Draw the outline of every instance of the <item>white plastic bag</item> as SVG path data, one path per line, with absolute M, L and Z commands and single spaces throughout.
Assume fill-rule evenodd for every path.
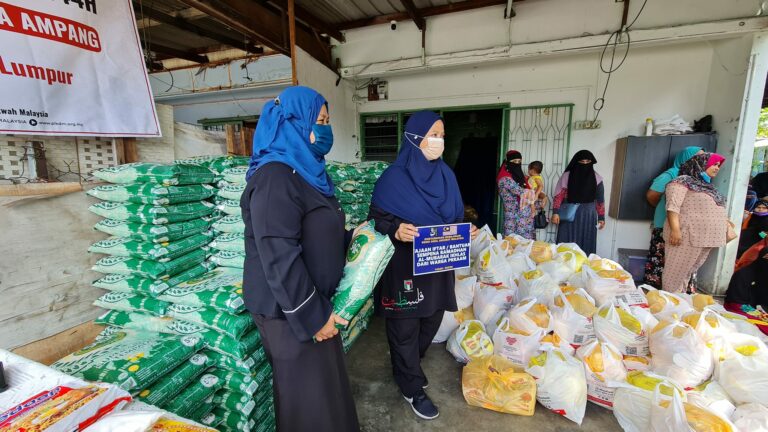
M 696 387 L 709 379 L 713 373 L 714 365 L 711 351 L 696 331 L 687 324 L 679 321 L 673 322 L 662 321 L 651 333 L 649 339 L 649 344 L 652 355 L 651 366 L 652 370 L 670 378 L 686 388 Z
M 647 286 L 648 292 L 646 296 L 651 311 L 657 319 L 662 320 L 681 319 L 687 313 L 693 311 L 693 307 L 683 298 L 674 294 Z
M 587 399 L 587 386 L 581 362 L 573 357 L 558 350 L 546 351 L 530 360 L 529 365 L 526 371 L 536 379 L 537 390 L 536 399 L 546 408 L 580 425 L 584 417 Z
M 616 387 L 614 383 L 624 381 L 627 375 L 621 353 L 609 343 L 593 340 L 579 348 L 576 352 L 576 356 L 583 362 L 588 391 L 588 400 L 607 409 L 612 409 Z
M 537 268 L 549 276 L 558 283 L 564 283 L 575 273 L 574 269 L 576 260 L 572 253 L 565 255 L 561 255 L 550 261 L 544 262 L 538 265 Z
M 477 278 L 473 276 L 469 277 L 457 276 L 455 284 L 455 292 L 458 311 L 454 312 L 445 311 L 443 317 L 441 324 L 432 342 L 435 343 L 441 343 L 446 341 L 450 335 L 466 318 L 467 313 L 466 309 L 471 308 L 474 298 L 474 290 Z M 472 313 L 472 319 L 475 317 Z
M 665 377 L 649 372 L 628 372 L 626 382 L 618 382 L 614 397 L 613 413 L 624 432 L 648 432 L 650 425 L 650 413 L 654 395 L 654 389 L 661 384 L 664 393 L 662 397 L 671 398 L 672 391 L 683 392 L 680 388 Z
M 556 247 L 555 245 L 541 241 L 534 241 L 526 245 L 525 252 L 537 265 L 546 262 L 553 260 L 557 254 Z
M 527 333 L 531 334 L 539 330 L 543 330 L 547 334 L 552 328 L 553 320 L 552 315 L 546 305 L 537 302 L 535 298 L 526 298 L 510 309 L 507 315 L 510 327 L 522 330 Z
M 588 305 L 595 306 L 594 300 L 584 289 L 579 289 L 568 296 L 561 292 L 557 296 L 551 309 L 554 322 L 553 329 L 570 344 L 576 347 L 580 346 L 592 340 L 596 339 L 593 323 L 593 317 L 594 313 Z M 573 301 L 582 302 L 586 302 L 584 307 L 586 315 L 580 314 L 574 307 L 569 299 L 573 296 L 581 297 Z
M 754 337 L 738 333 L 734 333 L 725 337 L 718 338 L 711 342 L 715 360 L 715 378 L 736 403 L 758 403 L 768 407 L 768 350 L 763 342 Z
M 724 418 L 729 419 L 731 418 L 736 408 L 733 402 L 730 398 L 725 390 L 715 381 L 710 381 L 703 384 L 692 391 L 688 392 L 687 396 L 688 402 L 706 409 L 715 413 Z
M 509 319 L 504 317 L 492 336 L 493 346 L 495 354 L 504 357 L 513 363 L 523 368 L 527 366 L 530 358 L 534 356 L 538 349 L 540 344 L 540 339 L 546 334 L 541 329 L 530 334 L 525 334 L 520 330 L 511 328 L 509 324 Z
M 475 318 L 485 324 L 490 322 L 501 311 L 508 309 L 514 301 L 515 293 L 514 289 L 504 285 L 496 286 L 478 283 L 475 288 L 473 307 Z
M 476 320 L 467 320 L 459 325 L 448 340 L 446 348 L 454 357 L 458 362 L 467 363 L 472 360 L 484 358 L 492 355 L 494 351 L 492 342 L 490 338 L 485 332 L 485 328 L 481 322 Z
M 596 303 L 601 305 L 607 303 L 617 304 L 617 296 L 624 296 L 621 300 L 628 300 L 627 304 L 634 303 L 638 292 L 633 280 L 631 274 L 620 268 L 612 269 L 600 269 L 596 270 L 589 266 L 584 265 L 582 272 L 586 286 L 587 292 L 595 299 Z
M 683 407 L 682 399 L 679 393 L 673 392 L 671 400 L 666 398 L 662 399 L 659 388 L 657 388 L 654 392 L 650 413 L 650 432 L 696 432 L 687 423 L 685 411 Z M 661 404 L 666 403 L 666 407 Z
M 647 331 L 642 322 L 633 313 L 630 308 L 625 305 L 614 307 L 611 303 L 607 303 L 600 307 L 593 320 L 596 335 L 599 340 L 609 342 L 618 348 L 623 355 L 640 356 L 648 356 L 650 353 Z M 624 321 L 631 329 L 623 325 Z M 622 322 L 622 316 L 625 318 Z
M 510 284 L 514 276 L 503 252 L 497 244 L 493 243 L 482 251 L 474 262 L 473 269 L 473 274 L 477 276 L 478 281 L 488 284 L 502 284 L 506 285 Z
M 726 336 L 737 332 L 736 326 L 725 318 L 709 308 L 705 308 L 702 312 L 691 311 L 683 316 L 682 321 L 690 325 L 702 338 L 707 343 L 719 337 Z
M 536 269 L 536 265 L 528 256 L 521 252 L 514 252 L 514 253 L 506 257 L 506 259 L 510 267 L 510 269 L 513 275 L 519 275 L 525 272 Z
M 768 408 L 762 405 L 754 403 L 747 403 L 736 408 L 732 416 L 732 420 L 739 431 L 750 432 L 768 432 Z
M 538 270 L 534 270 L 521 274 L 518 280 L 519 288 L 519 298 L 535 297 L 537 301 L 546 305 L 551 305 L 555 297 L 560 291 L 559 285 L 548 275 Z
M 470 249 L 470 257 L 472 262 L 475 262 L 480 254 L 495 241 L 492 231 L 487 224 L 480 229 L 478 234 L 475 239 L 471 240 Z

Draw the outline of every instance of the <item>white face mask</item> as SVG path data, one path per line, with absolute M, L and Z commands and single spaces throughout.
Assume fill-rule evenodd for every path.
M 441 157 L 444 151 L 444 139 L 435 137 L 427 137 L 427 145 L 425 149 L 421 149 L 424 155 L 428 160 L 432 161 L 437 159 Z

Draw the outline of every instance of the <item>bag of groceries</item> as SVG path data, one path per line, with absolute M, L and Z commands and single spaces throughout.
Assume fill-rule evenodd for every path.
M 711 351 L 698 333 L 690 326 L 682 322 L 661 321 L 651 332 L 649 339 L 650 350 L 653 354 L 651 362 L 651 367 L 655 372 L 668 377 L 686 388 L 695 387 L 703 383 L 711 377 L 714 367 Z
M 558 283 L 545 273 L 538 269 L 523 273 L 519 278 L 519 298 L 535 297 L 537 301 L 546 305 L 551 305 L 555 297 L 560 291 Z
M 526 332 L 530 334 L 543 329 L 546 334 L 552 329 L 553 319 L 548 307 L 544 304 L 537 302 L 535 298 L 527 298 L 511 308 L 507 314 L 509 326 Z
M 683 395 L 683 390 L 675 383 L 671 381 L 666 377 L 649 372 L 634 371 L 628 373 L 625 381 L 617 383 L 613 403 L 613 413 L 624 432 L 647 432 L 650 426 L 651 408 L 654 397 L 654 392 L 658 386 L 660 397 L 671 399 L 673 391 Z
M 588 393 L 588 400 L 607 409 L 612 409 L 616 387 L 615 383 L 624 381 L 627 375 L 621 353 L 609 343 L 593 340 L 577 349 L 576 356 L 584 363 Z
M 536 269 L 535 263 L 525 254 L 521 252 L 515 252 L 505 258 L 510 267 L 511 275 L 518 275 L 525 272 Z
M 471 362 L 462 370 L 462 390 L 464 397 L 468 404 L 499 412 L 527 416 L 533 416 L 536 402 L 536 382 L 532 376 L 524 372 L 517 372 L 515 365 L 501 357 L 495 355 Z
M 714 379 L 721 385 L 736 403 L 758 403 L 768 407 L 768 349 L 765 344 L 755 337 L 738 333 L 734 333 L 725 337 L 718 338 L 711 342 L 715 363 Z
M 480 254 L 482 252 L 493 243 L 494 243 L 495 239 L 491 230 L 487 224 L 480 229 L 478 234 L 475 239 L 471 240 L 470 249 L 470 257 L 472 262 L 476 261 Z
M 584 417 L 587 400 L 587 386 L 582 363 L 570 355 L 566 354 L 559 350 L 546 351 L 531 359 L 526 371 L 536 379 L 537 391 L 537 400 L 546 408 L 580 425 Z
M 456 275 L 455 292 L 458 310 L 457 312 L 444 311 L 443 318 L 441 324 L 432 342 L 437 343 L 445 342 L 453 331 L 459 326 L 459 324 L 467 319 L 474 319 L 474 315 L 472 306 L 474 297 L 474 290 L 477 278 L 473 276 L 466 277 Z
M 687 313 L 693 311 L 693 307 L 685 299 L 674 294 L 664 291 L 655 289 L 649 286 L 644 286 L 648 291 L 647 298 L 651 313 L 660 320 L 671 319 L 675 318 L 679 319 Z
M 494 353 L 505 358 L 521 368 L 526 367 L 531 358 L 535 355 L 540 346 L 542 337 L 546 334 L 545 330 L 539 328 L 531 333 L 511 326 L 508 317 L 503 317 L 493 335 L 493 345 Z
M 505 255 L 496 243 L 492 243 L 487 248 L 482 251 L 474 262 L 473 267 L 473 274 L 476 275 L 479 281 L 490 285 L 501 284 L 506 285 L 510 284 L 513 277 L 511 266 L 507 261 Z
M 494 348 L 491 339 L 485 332 L 485 328 L 482 322 L 475 320 L 467 320 L 460 324 L 450 337 L 446 346 L 446 348 L 454 357 L 458 362 L 465 363 L 491 356 L 494 352 Z
M 701 337 L 706 344 L 717 338 L 730 335 L 737 332 L 736 326 L 720 315 L 712 310 L 707 308 L 700 312 L 693 311 L 686 314 L 682 317 L 682 321 L 692 327 Z
M 728 394 L 717 381 L 708 381 L 693 389 L 687 393 L 687 401 L 695 405 L 704 408 L 717 414 L 724 418 L 731 419 L 736 409 L 735 405 Z
M 537 265 L 546 262 L 553 260 L 556 254 L 556 246 L 550 243 L 539 241 L 533 241 L 527 245 L 525 252 Z
M 484 325 L 489 323 L 502 312 L 508 309 L 514 301 L 515 295 L 515 289 L 506 285 L 490 285 L 482 283 L 478 283 L 475 287 L 473 307 L 475 318 L 483 323 Z
M 687 402 L 683 402 L 683 397 L 677 392 L 672 392 L 671 398 L 662 395 L 658 386 L 654 391 L 650 412 L 650 423 L 649 432 L 676 432 L 680 431 L 703 432 L 736 432 L 735 428 L 730 421 L 706 409 Z
M 646 356 L 650 354 L 648 338 L 646 329 L 643 324 L 632 311 L 630 307 L 623 305 L 616 307 L 608 302 L 599 308 L 593 319 L 594 327 L 597 338 L 602 341 L 609 342 L 617 348 L 623 355 L 638 356 Z
M 553 327 L 556 332 L 563 337 L 567 342 L 576 347 L 580 346 L 592 340 L 596 339 L 593 323 L 593 317 L 597 311 L 594 301 L 584 289 L 579 289 L 574 292 L 567 295 L 561 292 L 555 297 L 552 308 Z

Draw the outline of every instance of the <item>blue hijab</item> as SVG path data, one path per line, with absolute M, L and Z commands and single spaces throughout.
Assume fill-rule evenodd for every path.
M 323 106 L 327 102 L 318 92 L 307 87 L 296 86 L 285 89 L 276 99 L 265 104 L 258 122 L 254 137 L 252 155 L 246 177 L 247 181 L 261 167 L 267 164 L 277 162 L 283 163 L 294 169 L 308 183 L 326 197 L 334 197 L 334 186 L 325 169 L 325 159 L 316 157 L 310 150 L 309 136 Z
M 428 161 L 418 146 L 435 122 L 442 119 L 435 113 L 430 111 L 422 111 L 412 114 L 406 125 L 400 152 L 397 159 L 382 175 L 376 184 L 372 200 L 373 205 L 404 220 L 419 226 L 426 226 L 455 223 L 462 220 L 464 212 L 463 204 L 456 178 L 452 170 L 441 158 L 433 161 Z
M 667 174 L 673 179 L 679 176 L 679 170 L 682 165 L 689 160 L 699 152 L 703 148 L 694 146 L 690 146 L 685 148 L 676 155 L 673 166 L 664 172 L 664 174 Z

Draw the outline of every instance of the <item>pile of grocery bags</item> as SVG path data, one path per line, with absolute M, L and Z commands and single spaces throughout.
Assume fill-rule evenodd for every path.
M 536 402 L 580 425 L 588 402 L 613 411 L 624 431 L 748 431 L 768 429 L 768 349 L 760 329 L 740 316 L 728 312 L 706 294 L 672 294 L 643 285 L 637 288 L 630 274 L 614 261 L 583 253 L 576 244 L 551 244 L 515 236 L 495 238 L 486 226 L 472 243 L 472 267 L 456 272 L 456 295 L 459 312 L 446 312 L 434 342 L 447 342 L 446 348 L 459 362 L 466 363 L 461 379 L 465 399 L 471 405 L 518 415 L 533 415 Z

